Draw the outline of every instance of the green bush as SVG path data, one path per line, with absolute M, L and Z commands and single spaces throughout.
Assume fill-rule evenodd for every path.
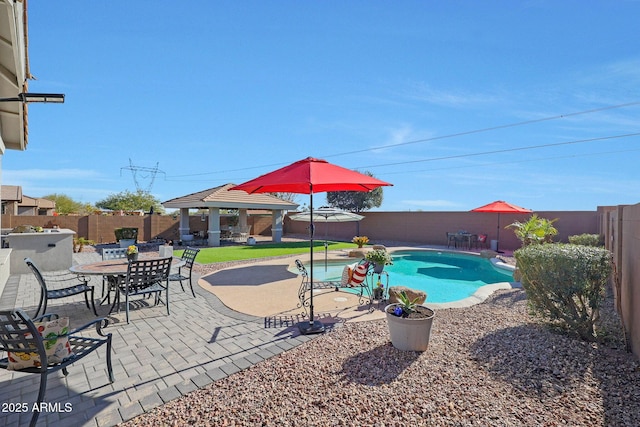
M 529 306 L 533 314 L 550 321 L 551 323 L 578 334 L 584 340 L 595 341 L 597 337 L 595 325 L 599 317 L 599 308 L 605 296 L 605 287 L 612 270 L 612 255 L 607 249 L 573 244 L 545 244 L 525 246 L 514 252 L 522 278 L 521 282 L 527 294 Z
M 117 241 L 119 242 L 120 240 L 127 239 L 132 239 L 137 242 L 138 230 L 138 228 L 121 227 L 123 228 L 118 228 L 114 229 L 115 236 Z
M 586 233 L 578 235 L 573 235 L 568 237 L 569 243 L 579 245 L 599 247 L 604 245 L 601 236 L 597 234 L 589 234 Z

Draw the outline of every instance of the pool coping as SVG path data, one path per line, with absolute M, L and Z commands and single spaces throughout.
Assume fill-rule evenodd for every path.
M 500 282 L 482 286 L 472 295 L 468 297 L 457 301 L 446 303 L 431 303 L 428 301 L 424 304 L 430 308 L 437 310 L 469 307 L 484 302 L 490 295 L 499 290 L 507 290 L 521 288 L 520 282 Z M 469 251 L 452 250 L 448 250 L 444 248 L 429 246 L 394 246 L 386 248 L 391 252 L 402 250 L 430 250 L 441 251 L 459 254 L 465 254 L 477 256 L 482 256 L 478 253 Z M 383 319 L 385 316 L 383 304 L 377 304 L 381 308 L 366 316 L 357 316 L 345 319 L 345 321 L 366 321 Z M 260 262 L 267 265 L 271 262 L 279 264 L 289 261 L 289 266 L 294 264 L 295 259 L 300 259 L 304 262 L 309 260 L 309 253 L 294 255 L 285 259 L 271 260 L 266 259 Z M 348 250 L 336 250 L 328 252 L 328 260 L 332 261 L 339 260 L 344 261 L 348 256 Z M 511 270 L 515 270 L 515 267 L 496 258 L 489 258 L 495 267 Z M 230 304 L 235 311 L 239 311 L 239 307 L 245 307 L 252 302 L 245 299 L 242 304 Z M 212 293 L 224 301 L 220 296 L 216 294 L 214 288 L 203 283 L 201 287 L 207 291 Z M 232 269 L 237 271 L 240 276 L 242 268 L 237 266 L 223 269 L 218 271 L 227 271 Z M 297 300 L 297 295 L 290 295 L 294 307 Z M 204 276 L 216 275 L 217 271 Z M 253 304 L 260 304 L 260 301 L 254 301 Z M 356 263 L 358 258 L 352 258 Z M 314 261 L 318 259 L 314 255 Z

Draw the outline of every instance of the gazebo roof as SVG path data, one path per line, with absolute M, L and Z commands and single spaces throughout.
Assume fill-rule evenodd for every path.
M 198 209 L 214 207 L 215 208 L 223 208 L 236 209 L 240 208 L 255 209 L 282 210 L 296 210 L 298 206 L 296 203 L 288 202 L 268 194 L 261 193 L 249 194 L 243 191 L 233 190 L 229 191 L 229 188 L 233 187 L 237 184 L 229 183 L 224 185 L 175 198 L 161 203 L 166 208 L 187 208 Z

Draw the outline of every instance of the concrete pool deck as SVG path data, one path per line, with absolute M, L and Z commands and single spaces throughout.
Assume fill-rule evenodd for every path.
M 298 307 L 297 291 L 301 282 L 300 276 L 289 271 L 295 268 L 294 259 L 300 259 L 303 263 L 309 261 L 309 253 L 283 258 L 260 261 L 251 264 L 231 267 L 201 277 L 199 284 L 204 290 L 213 293 L 228 307 L 235 311 L 255 316 L 294 316 L 301 313 L 302 309 Z M 365 321 L 382 319 L 386 316 L 383 311 L 385 302 L 374 302 L 373 311 L 369 312 L 367 304 L 361 305 L 357 296 L 345 292 L 325 291 L 314 292 L 314 313 L 320 317 L 328 316 L 340 321 Z M 447 303 L 430 303 L 427 298 L 426 306 L 436 309 L 459 308 L 475 305 L 483 301 L 494 292 L 500 289 L 509 289 L 520 286 L 513 283 L 503 282 L 481 287 L 474 295 L 458 301 Z M 356 262 L 360 259 L 348 257 L 346 249 L 328 252 L 328 261 Z M 386 248 L 390 251 L 418 249 L 448 251 L 444 248 L 436 247 L 395 246 Z M 324 254 L 318 253 L 314 257 L 314 263 L 324 263 Z M 449 251 L 453 253 L 466 253 L 462 251 Z

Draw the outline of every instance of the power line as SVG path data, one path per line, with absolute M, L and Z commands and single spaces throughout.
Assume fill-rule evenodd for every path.
M 586 114 L 637 105 L 640 105 L 640 102 L 632 102 L 630 103 L 622 104 L 577 112 L 524 121 L 515 123 L 490 127 L 440 136 L 433 137 L 399 143 L 380 146 L 325 156 L 327 158 L 353 154 L 358 154 L 362 152 L 396 147 L 451 138 L 486 132 L 537 123 Z
M 635 136 L 639 136 L 640 133 L 632 133 L 630 134 L 618 135 L 570 141 L 563 142 L 513 148 L 473 153 L 461 154 L 423 159 L 389 163 L 364 166 L 358 167 L 359 169 L 377 167 L 392 166 L 435 161 L 478 156 L 502 153 L 537 149 L 558 146 L 605 140 Z
M 384 145 L 345 152 L 323 156 L 320 158 L 330 158 L 402 146 L 452 138 L 503 129 L 527 125 L 571 117 L 633 106 L 640 105 L 640 101 L 627 103 L 593 109 L 563 114 L 502 125 L 438 136 L 392 144 Z M 271 168 L 279 166 L 285 166 L 291 162 L 281 162 L 277 163 L 253 166 L 192 174 L 175 175 L 170 178 L 178 178 L 202 176 L 267 168 Z M 513 151 L 538 148 L 546 146 L 560 145 L 592 141 L 591 140 L 578 141 L 563 143 L 551 144 L 539 146 L 523 147 L 515 149 L 498 150 L 494 152 Z M 495 153 L 493 152 L 486 152 L 473 154 L 422 160 L 420 161 L 429 161 L 442 160 L 450 158 L 474 156 Z M 627 135 L 597 138 L 592 140 L 615 138 L 637 135 L 639 134 L 629 134 Z M 411 161 L 405 163 L 420 162 L 418 161 Z M 399 162 L 398 164 L 406 164 Z
M 562 156 L 543 157 L 509 161 L 490 162 L 474 164 L 473 167 L 484 167 L 496 165 L 515 164 L 522 163 L 537 162 L 549 160 L 555 160 L 569 158 L 584 157 L 602 155 L 615 154 L 640 151 L 640 147 L 636 149 L 620 150 L 589 153 L 577 154 L 573 154 Z M 456 166 L 452 166 L 437 168 L 431 168 L 427 170 L 423 169 L 417 170 L 416 169 L 410 170 L 405 170 L 394 172 L 388 172 L 384 175 L 395 175 L 407 173 L 426 172 L 431 172 L 454 169 L 468 169 L 470 165 L 460 165 Z

